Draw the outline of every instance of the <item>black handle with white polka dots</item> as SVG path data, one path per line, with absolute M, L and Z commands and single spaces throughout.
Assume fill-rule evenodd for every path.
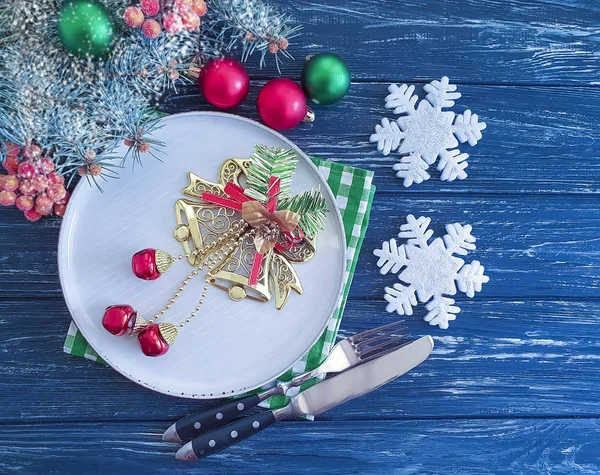
M 240 415 L 259 404 L 260 400 L 258 394 L 254 394 L 241 399 L 231 401 L 219 406 L 187 416 L 176 423 L 175 427 L 177 434 L 182 441 L 187 441 L 216 428 L 225 425 L 234 420 Z
M 193 439 L 191 443 L 193 451 L 197 458 L 205 457 L 213 454 L 231 446 L 261 431 L 275 423 L 276 421 L 273 411 L 268 411 L 247 417 Z

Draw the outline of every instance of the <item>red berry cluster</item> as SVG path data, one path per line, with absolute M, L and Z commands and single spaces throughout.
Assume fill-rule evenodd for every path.
M 200 24 L 200 17 L 206 14 L 207 10 L 206 4 L 204 0 L 140 0 L 139 6 L 131 6 L 126 9 L 124 16 L 125 21 L 131 28 L 141 28 L 143 34 L 149 38 L 154 38 L 158 37 L 163 29 L 171 34 L 177 34 L 183 30 L 192 31 L 198 31 Z
M 37 221 L 43 216 L 54 214 L 60 216 L 64 215 L 70 194 L 64 186 L 64 178 L 55 171 L 54 163 L 47 157 L 43 157 L 41 149 L 34 144 L 28 145 L 21 149 L 17 145 L 7 144 L 7 157 L 2 164 L 8 175 L 0 174 L 0 204 L 4 206 L 16 206 L 19 210 L 23 211 L 26 218 L 31 221 Z

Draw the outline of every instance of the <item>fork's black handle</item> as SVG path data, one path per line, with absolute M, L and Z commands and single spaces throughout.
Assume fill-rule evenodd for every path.
M 268 411 L 250 416 L 202 435 L 194 439 L 190 443 L 197 458 L 206 457 L 229 447 L 248 438 L 272 425 L 276 420 L 273 411 Z
M 175 426 L 177 434 L 182 441 L 188 441 L 202 434 L 227 424 L 234 420 L 238 416 L 259 404 L 260 400 L 258 394 L 253 394 L 242 399 L 234 400 L 218 406 L 186 416 L 177 422 Z

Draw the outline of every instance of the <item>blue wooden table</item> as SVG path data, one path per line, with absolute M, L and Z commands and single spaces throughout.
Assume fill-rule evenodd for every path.
M 484 264 L 491 281 L 475 299 L 457 298 L 463 311 L 445 332 L 422 322 L 423 309 L 407 320 L 411 334 L 432 333 L 437 345 L 431 358 L 411 373 L 369 395 L 327 413 L 313 422 L 285 422 L 226 452 L 191 466 L 174 460 L 175 446 L 161 442 L 160 434 L 172 421 L 200 407 L 197 402 L 170 398 L 140 388 L 107 367 L 63 354 L 62 344 L 70 318 L 60 293 L 55 250 L 61 220 L 49 219 L 30 225 L 16 210 L 0 209 L 0 472 L 47 473 L 288 473 L 600 473 L 600 40 L 600 4 L 595 0 L 435 0 L 330 0 L 320 1 L 281 1 L 305 27 L 303 37 L 291 49 L 297 58 L 323 50 L 338 53 L 349 62 L 355 80 L 345 102 L 316 109 L 318 120 L 287 135 L 310 154 L 375 171 L 376 194 L 371 221 L 341 329 L 343 336 L 396 319 L 385 311 L 381 295 L 394 276 L 379 276 L 371 251 L 394 235 L 408 213 L 430 216 L 437 232 L 448 222 L 472 223 L 478 242 L 477 258 Z M 469 107 L 489 124 L 482 141 L 473 149 L 467 181 L 442 183 L 436 175 L 429 181 L 406 190 L 392 173 L 393 156 L 383 158 L 367 140 L 375 125 L 384 115 L 383 102 L 389 82 L 423 84 L 447 74 L 463 94 L 456 110 Z M 209 109 L 193 87 L 166 101 L 166 112 Z M 252 94 L 239 113 L 257 119 L 254 103 L 260 84 L 277 73 L 273 68 L 258 70 L 251 60 Z M 284 74 L 298 80 L 303 61 L 285 64 Z

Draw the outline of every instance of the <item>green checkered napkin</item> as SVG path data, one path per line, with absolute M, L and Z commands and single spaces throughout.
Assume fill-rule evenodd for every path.
M 296 375 L 315 368 L 325 359 L 334 345 L 360 251 L 369 220 L 369 216 L 375 188 L 372 184 L 373 172 L 367 171 L 324 160 L 313 158 L 313 161 L 327 182 L 336 198 L 337 204 L 343 219 L 347 245 L 347 256 L 344 290 L 337 307 L 327 328 L 316 343 L 302 359 L 283 375 L 280 379 L 287 380 Z M 72 355 L 82 357 L 99 362 L 104 362 L 86 341 L 72 321 L 64 345 L 64 351 Z M 280 407 L 286 403 L 286 398 L 279 396 L 275 396 L 268 401 L 268 406 L 272 408 Z M 306 389 L 317 381 L 313 380 L 304 384 L 299 390 Z

